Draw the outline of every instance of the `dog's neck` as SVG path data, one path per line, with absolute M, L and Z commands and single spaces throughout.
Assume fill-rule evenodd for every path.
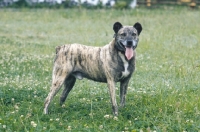
M 114 37 L 111 42 L 109 44 L 110 49 L 113 51 L 117 51 L 118 53 L 117 47 L 116 49 L 116 45 L 115 42 L 116 44 L 116 39 Z
M 114 47 L 116 42 L 115 38 L 112 38 L 114 39 L 110 42 L 110 46 L 111 44 L 113 48 Z
M 119 52 L 123 54 L 125 54 L 125 52 L 123 51 L 121 51 L 116 48 L 116 44 L 117 42 L 115 36 L 112 41 L 110 43 L 111 48 L 115 49 L 115 51 L 116 49 L 118 53 Z

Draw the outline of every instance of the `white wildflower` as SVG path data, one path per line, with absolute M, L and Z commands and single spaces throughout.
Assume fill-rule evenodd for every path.
M 17 104 L 15 105 L 14 106 L 15 109 L 19 109 L 18 105 Z
M 124 130 L 127 131 L 128 131 L 128 127 L 125 127 Z
M 31 121 L 31 125 L 34 127 L 38 126 L 37 125 L 34 121 Z
M 108 119 L 109 117 L 110 119 L 110 115 L 105 115 L 104 118 Z
M 69 127 L 66 129 L 70 131 L 71 130 L 71 126 L 67 126 Z
M 118 117 L 115 116 L 113 119 L 117 121 L 118 121 Z
M 103 129 L 103 125 L 101 125 L 100 124 L 99 129 Z
M 6 125 L 1 126 L 5 129 L 6 129 Z

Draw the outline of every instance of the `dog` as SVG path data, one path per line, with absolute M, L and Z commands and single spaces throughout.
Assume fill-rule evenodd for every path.
M 118 109 L 115 92 L 115 83 L 120 82 L 120 104 L 122 108 L 125 104 L 125 100 L 127 91 L 128 84 L 132 74 L 135 69 L 135 60 L 136 54 L 135 50 L 138 44 L 140 34 L 142 30 L 142 25 L 138 22 L 131 26 L 124 26 L 119 22 L 114 22 L 113 29 L 115 33 L 112 41 L 108 44 L 102 47 L 95 47 L 87 46 L 79 44 L 68 44 L 61 46 L 56 47 L 56 54 L 54 62 L 52 78 L 52 85 L 49 93 L 45 101 L 44 106 L 44 114 L 48 114 L 48 108 L 50 103 L 61 87 L 64 83 L 64 89 L 60 98 L 60 106 L 64 103 L 69 93 L 73 87 L 76 81 L 76 79 L 80 79 L 87 78 L 95 81 L 107 83 L 110 95 L 113 113 L 116 117 L 118 114 Z

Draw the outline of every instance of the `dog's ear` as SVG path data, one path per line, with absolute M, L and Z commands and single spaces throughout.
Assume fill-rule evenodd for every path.
M 138 34 L 139 36 L 142 30 L 142 27 L 140 23 L 136 22 L 138 23 L 136 23 L 132 26 L 137 30 Z
M 113 26 L 113 29 L 115 32 L 116 33 L 123 27 L 121 23 L 119 22 L 115 22 Z

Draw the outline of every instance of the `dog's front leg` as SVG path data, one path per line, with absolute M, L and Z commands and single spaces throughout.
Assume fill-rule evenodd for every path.
M 120 82 L 120 106 L 123 107 L 125 106 L 125 102 L 127 90 L 128 85 L 130 78 L 126 79 L 125 79 Z
M 118 115 L 118 108 L 116 100 L 115 87 L 115 82 L 111 79 L 112 80 L 107 80 L 109 90 L 110 94 L 111 101 L 113 113 L 115 117 L 116 116 Z

